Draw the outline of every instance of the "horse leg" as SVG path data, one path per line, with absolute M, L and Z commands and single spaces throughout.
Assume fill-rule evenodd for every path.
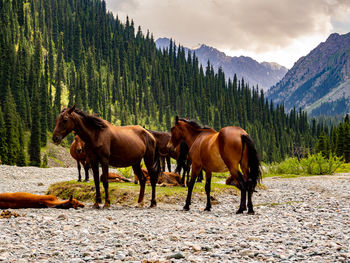
M 140 183 L 140 190 L 138 202 L 139 203 L 143 202 L 144 197 L 145 187 L 146 179 L 143 173 L 139 161 L 136 165 L 132 166 L 134 172 L 136 176 L 137 176 Z
M 249 189 L 248 192 L 248 214 L 255 214 L 254 209 L 253 211 L 253 207 L 252 200 L 253 190 Z
M 102 173 L 101 180 L 103 184 L 105 192 L 105 201 L 104 208 L 108 208 L 110 207 L 110 203 L 108 187 L 109 187 L 108 180 L 108 162 L 104 162 L 101 164 L 102 168 Z
M 211 179 L 212 173 L 210 172 L 206 172 L 206 178 L 205 189 L 207 197 L 207 201 L 206 208 L 203 210 L 207 211 L 210 211 L 211 209 L 210 190 L 211 192 Z M 201 172 L 199 173 L 203 173 L 202 171 L 203 171 L 202 169 Z
M 83 163 L 84 168 L 85 172 L 85 182 L 88 182 L 89 180 L 89 164 Z
M 166 156 L 166 158 L 165 156 L 167 164 L 168 168 L 168 171 L 171 172 L 171 163 L 170 156 Z
M 203 178 L 203 170 L 201 170 L 198 176 L 197 181 L 198 182 L 202 182 Z
M 192 168 L 191 179 L 188 185 L 188 192 L 186 200 L 186 203 L 184 207 L 182 208 L 186 211 L 188 211 L 190 209 L 189 207 L 191 203 L 191 197 L 194 185 L 199 172 L 201 169 L 201 167 L 197 167 L 193 165 L 192 164 Z
M 185 166 L 184 170 L 186 170 L 187 176 L 186 184 L 188 187 L 189 183 L 189 177 L 190 169 L 192 162 L 189 160 L 187 160 L 185 164 Z M 199 174 L 195 175 L 198 176 L 198 175 Z M 192 179 L 192 174 L 191 177 Z
M 163 156 L 160 157 L 161 163 L 161 170 L 162 172 L 166 170 L 165 161 L 165 157 Z
M 156 205 L 156 185 L 158 180 L 158 176 L 157 172 L 152 170 L 151 168 L 149 173 L 150 177 L 150 180 L 152 188 L 152 196 L 151 203 L 150 207 L 155 207 Z
M 78 182 L 81 182 L 81 166 L 79 161 L 77 161 L 78 175 Z
M 98 209 L 99 207 L 99 203 L 101 203 L 100 185 L 99 178 L 99 170 L 98 163 L 93 163 L 92 166 L 93 173 L 95 186 L 96 192 L 96 200 L 94 205 L 93 206 L 93 207 Z

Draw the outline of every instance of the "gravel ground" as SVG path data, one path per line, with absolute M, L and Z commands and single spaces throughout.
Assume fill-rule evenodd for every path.
M 261 190 L 254 195 L 255 215 L 238 215 L 234 213 L 239 203 L 239 196 L 219 196 L 219 204 L 213 206 L 212 212 L 204 212 L 205 203 L 194 201 L 189 212 L 182 212 L 182 204 L 174 205 L 158 203 L 158 207 L 153 209 L 145 208 L 123 207 L 114 205 L 108 210 L 94 210 L 89 203 L 86 208 L 77 210 L 35 209 L 21 209 L 14 211 L 24 216 L 0 219 L 0 261 L 11 262 L 116 262 L 120 261 L 133 262 L 147 261 L 156 262 L 235 262 L 350 262 L 350 174 L 342 174 L 334 176 L 308 177 L 290 179 L 272 178 L 263 179 L 268 190 Z M 26 191 L 34 193 L 45 193 L 47 186 L 53 182 L 77 178 L 76 168 L 54 168 L 42 169 L 30 167 L 20 168 L 0 165 L 0 192 Z

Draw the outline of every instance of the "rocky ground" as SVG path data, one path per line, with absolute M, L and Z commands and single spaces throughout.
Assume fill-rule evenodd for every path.
M 145 261 L 158 262 L 233 262 L 350 262 L 350 174 L 343 174 L 335 176 L 305 177 L 289 179 L 267 178 L 262 182 L 268 187 L 254 195 L 255 215 L 235 215 L 239 202 L 239 196 L 219 196 L 219 204 L 214 205 L 211 212 L 204 212 L 205 203 L 194 201 L 189 212 L 182 211 L 182 204 L 173 205 L 159 203 L 156 209 L 114 206 L 107 210 L 93 210 L 90 203 L 82 210 L 28 209 L 10 210 L 20 215 L 0 219 L 0 261 L 11 262 L 116 262 L 120 261 L 135 262 Z M 54 168 L 42 169 L 30 167 L 20 168 L 0 165 L 0 192 L 26 191 L 36 193 L 45 193 L 47 186 L 53 182 L 77 178 L 76 168 Z

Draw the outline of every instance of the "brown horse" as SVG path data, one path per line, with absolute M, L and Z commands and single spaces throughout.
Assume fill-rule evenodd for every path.
M 90 164 L 86 154 L 84 141 L 77 135 L 75 135 L 75 139 L 71 145 L 70 149 L 70 153 L 73 158 L 77 161 L 78 175 L 78 182 L 81 182 L 81 164 L 83 165 L 85 172 L 85 182 L 89 182 L 89 173 L 88 171 L 90 167 Z
M 184 139 L 189 148 L 189 153 L 192 163 L 191 181 L 188 187 L 188 193 L 184 210 L 189 210 L 193 188 L 197 176 L 202 168 L 206 173 L 206 181 L 205 188 L 207 196 L 207 202 L 205 210 L 210 211 L 211 207 L 210 196 L 210 189 L 212 172 L 223 172 L 230 171 L 230 176 L 226 179 L 226 184 L 235 185 L 241 192 L 241 200 L 239 210 L 235 213 L 243 213 L 246 209 L 246 194 L 248 191 L 248 214 L 254 214 L 252 201 L 252 197 L 256 184 L 261 178 L 260 164 L 254 144 L 252 140 L 245 130 L 239 127 L 228 126 L 223 128 L 218 132 L 211 128 L 204 128 L 194 121 L 189 121 L 185 119 L 180 119 L 176 116 L 175 124 L 171 129 L 171 139 L 168 146 L 171 148 L 175 147 Z M 243 175 L 239 170 L 239 164 L 243 172 Z
M 165 172 L 161 172 L 158 178 L 157 184 L 161 184 L 163 186 L 181 186 L 181 175 L 178 174 L 173 172 L 167 172 L 163 171 Z M 147 169 L 143 168 L 142 169 L 142 170 L 146 178 L 146 182 L 148 183 L 150 182 L 150 178 Z M 136 175 L 134 175 L 134 183 L 136 184 L 138 183 L 138 179 Z
M 15 193 L 0 193 L 0 209 L 6 209 L 13 208 L 11 209 L 30 208 L 57 208 L 66 209 L 73 208 L 77 209 L 79 207 L 84 207 L 84 204 L 75 199 L 71 196 L 69 200 L 63 201 L 59 201 L 56 196 L 50 195 L 39 195 L 23 192 L 17 192 Z
M 158 151 L 156 147 L 156 140 L 149 132 L 140 126 L 125 126 L 121 127 L 115 126 L 104 120 L 95 116 L 87 114 L 78 109 L 74 105 L 70 108 L 62 110 L 56 120 L 56 125 L 53 134 L 52 139 L 54 143 L 59 144 L 66 135 L 74 130 L 85 143 L 87 155 L 90 161 L 93 172 L 96 191 L 96 200 L 94 207 L 98 208 L 101 201 L 99 170 L 99 162 L 102 167 L 102 174 L 101 178 L 105 191 L 105 203 L 104 207 L 110 207 L 110 202 L 108 190 L 108 171 L 109 165 L 116 167 L 126 167 L 131 166 L 139 178 L 140 182 L 140 190 L 138 202 L 140 203 L 144 200 L 145 182 L 145 178 L 142 172 L 140 164 L 143 159 L 147 168 L 150 173 L 152 189 L 152 194 L 151 207 L 156 206 L 155 192 L 156 184 L 160 170 Z

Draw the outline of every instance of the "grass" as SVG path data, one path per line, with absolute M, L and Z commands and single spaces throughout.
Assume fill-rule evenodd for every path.
M 53 184 L 48 189 L 47 194 L 52 194 L 57 196 L 62 199 L 68 199 L 71 195 L 78 200 L 88 202 L 95 202 L 95 187 L 93 181 L 81 183 L 74 181 L 66 181 Z M 111 203 L 117 203 L 128 206 L 137 204 L 140 186 L 138 184 L 130 183 L 109 183 L 109 191 Z M 187 188 L 179 186 L 174 187 L 157 187 L 156 191 L 157 195 L 157 201 L 167 203 L 183 203 L 187 195 Z M 215 200 L 218 195 L 226 194 L 239 195 L 239 190 L 232 186 L 228 186 L 222 182 L 222 178 L 213 177 L 211 185 L 211 194 Z M 204 188 L 205 184 L 204 182 L 200 183 L 197 182 L 194 187 L 194 196 L 204 200 L 206 197 Z M 151 196 L 151 186 L 146 185 L 144 203 L 150 202 Z M 104 199 L 104 190 L 102 184 L 100 186 L 102 199 Z

